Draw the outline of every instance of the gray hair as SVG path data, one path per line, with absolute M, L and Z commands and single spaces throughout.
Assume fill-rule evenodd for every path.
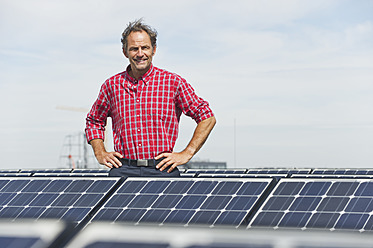
M 153 48 L 156 47 L 157 35 L 157 31 L 148 25 L 143 23 L 143 22 L 142 18 L 131 22 L 129 22 L 129 23 L 125 30 L 123 31 L 121 40 L 122 44 L 122 47 L 124 51 L 127 51 L 128 44 L 128 40 L 127 39 L 130 33 L 133 32 L 139 32 L 144 31 L 149 35 L 151 42 L 151 44 Z

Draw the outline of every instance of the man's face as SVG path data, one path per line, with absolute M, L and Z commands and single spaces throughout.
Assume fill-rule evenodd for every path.
M 152 58 L 156 51 L 156 47 L 152 47 L 149 35 L 144 31 L 139 32 L 131 32 L 127 38 L 127 42 L 128 46 L 126 51 L 123 51 L 125 56 L 128 58 L 133 72 L 135 76 L 140 76 L 147 72 L 150 67 L 152 62 Z

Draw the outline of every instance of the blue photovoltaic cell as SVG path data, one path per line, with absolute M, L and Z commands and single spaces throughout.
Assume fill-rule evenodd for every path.
M 34 219 L 46 219 L 50 218 L 67 220 L 77 222 L 82 221 L 88 214 L 116 183 L 120 179 L 108 179 L 104 178 L 100 179 L 86 179 L 32 178 L 26 179 L 13 178 L 9 179 L 0 180 L 0 218 L 11 219 L 33 218 Z
M 298 228 L 304 229 L 311 228 L 318 228 L 334 230 L 337 229 L 350 229 L 362 231 L 372 231 L 373 195 L 373 179 L 296 179 L 282 179 L 275 188 L 250 222 L 248 227 Z
M 149 222 L 161 224 L 168 223 L 174 223 L 186 225 L 196 224 L 213 225 L 224 225 L 239 226 L 272 180 L 268 179 L 209 179 L 185 178 L 171 179 L 149 178 L 129 178 L 124 183 L 114 194 L 100 210 L 94 218 L 94 221 L 102 220 L 115 222 L 120 221 L 143 223 Z

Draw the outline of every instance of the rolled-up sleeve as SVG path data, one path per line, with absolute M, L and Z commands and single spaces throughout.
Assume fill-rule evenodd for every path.
M 184 114 L 190 117 L 198 123 L 204 120 L 213 116 L 214 115 L 210 107 L 208 102 L 203 99 L 196 94 L 192 86 L 184 80 L 181 80 L 178 88 L 177 95 L 177 104 Z
M 86 125 L 85 132 L 88 144 L 92 139 L 100 139 L 105 140 L 105 129 L 107 118 L 110 114 L 109 112 L 110 106 L 109 108 L 108 93 L 107 88 L 105 84 L 101 88 L 98 97 L 94 103 L 86 118 Z

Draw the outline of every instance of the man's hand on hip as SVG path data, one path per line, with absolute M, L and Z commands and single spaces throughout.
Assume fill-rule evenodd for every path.
M 114 168 L 112 167 L 118 168 L 122 166 L 122 165 L 118 158 L 123 158 L 123 157 L 120 153 L 116 152 L 107 152 L 104 146 L 104 141 L 101 139 L 94 139 L 90 141 L 90 143 L 94 151 L 95 156 L 98 162 L 103 165 L 107 166 L 109 168 Z
M 96 157 L 99 163 L 108 167 L 109 168 L 114 168 L 112 167 L 118 168 L 122 166 L 122 165 L 118 158 L 123 158 L 123 157 L 120 153 L 116 152 L 103 152 L 100 154 L 96 155 Z
M 173 171 L 176 167 L 180 165 L 185 164 L 192 158 L 192 156 L 183 151 L 183 152 L 176 153 L 178 152 L 167 153 L 163 153 L 154 158 L 157 160 L 163 158 L 165 158 L 155 167 L 161 171 L 166 170 L 164 169 L 170 168 L 166 171 L 169 173 Z

